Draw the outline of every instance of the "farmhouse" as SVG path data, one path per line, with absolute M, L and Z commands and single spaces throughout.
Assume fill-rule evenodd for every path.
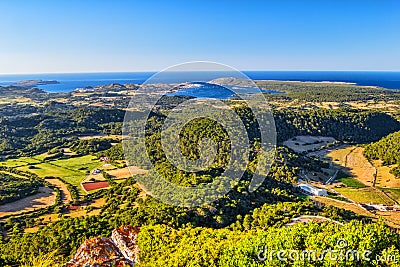
M 92 174 L 95 175 L 99 174 L 102 172 L 98 169 L 94 169 L 96 170 L 92 171 Z
M 325 196 L 327 195 L 327 191 L 325 189 L 321 189 L 308 184 L 302 183 L 300 184 L 297 185 L 297 186 L 303 194 L 304 193 L 310 195 L 321 196 Z

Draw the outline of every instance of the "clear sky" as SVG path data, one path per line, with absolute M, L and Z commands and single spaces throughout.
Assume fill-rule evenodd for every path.
M 157 71 L 174 64 L 196 60 L 221 62 L 242 70 L 400 70 L 400 0 L 344 1 L 339 0 L 253 1 L 216 0 L 212 1 L 178 1 L 112 0 L 108 1 L 94 0 L 39 0 L 35 1 L 15 0 L 2 0 L 0 4 L 0 73 L 94 72 L 101 71 Z

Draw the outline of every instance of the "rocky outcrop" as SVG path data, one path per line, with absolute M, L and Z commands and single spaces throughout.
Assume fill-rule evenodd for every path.
M 86 240 L 80 247 L 75 255 L 64 267 L 82 267 L 113 266 L 117 267 L 134 266 L 134 262 L 138 262 L 137 254 L 138 256 L 139 248 L 137 242 L 137 237 L 139 232 L 139 228 L 128 226 L 122 226 L 112 232 L 111 238 L 104 238 L 98 237 Z
M 112 234 L 111 238 L 116 245 L 124 256 L 126 258 L 133 262 L 138 262 L 137 256 L 139 252 L 139 247 L 137 243 L 137 237 L 139 232 L 139 228 L 134 228 L 130 226 L 123 226 L 113 231 Z
M 59 84 L 59 82 L 55 80 L 21 80 L 23 81 L 19 81 L 11 84 L 14 85 L 24 87 L 29 87 L 27 88 L 34 87 L 41 85 L 58 84 Z

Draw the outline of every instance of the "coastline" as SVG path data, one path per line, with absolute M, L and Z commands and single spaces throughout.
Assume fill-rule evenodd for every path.
M 387 89 L 400 90 L 400 72 L 359 72 L 353 71 L 333 72 L 327 71 L 323 72 L 319 71 L 244 71 L 242 72 L 254 81 L 279 82 L 286 83 L 299 83 L 343 85 L 354 85 L 375 88 L 383 88 Z M 5 86 L 14 85 L 19 81 L 30 81 L 34 80 L 39 81 L 51 81 L 50 83 L 40 82 L 35 87 L 50 93 L 66 93 L 74 91 L 77 88 L 103 86 L 115 83 L 124 84 L 142 84 L 155 73 L 147 72 L 117 72 L 115 73 L 85 73 L 74 74 L 70 73 L 56 74 L 37 74 L 15 75 L 0 75 L 0 86 Z M 56 85 L 53 81 L 59 81 Z
M 267 79 L 253 79 L 256 81 L 276 82 L 280 82 L 295 83 L 311 83 L 328 84 L 339 84 L 348 85 L 357 85 L 357 83 L 353 82 L 332 81 L 310 81 L 292 80 L 285 80 Z M 378 86 L 374 86 L 372 87 L 376 87 Z

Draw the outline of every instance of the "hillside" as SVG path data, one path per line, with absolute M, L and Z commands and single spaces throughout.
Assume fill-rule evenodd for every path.
M 397 166 L 391 169 L 390 173 L 394 174 L 396 177 L 400 177 L 400 132 L 396 132 L 389 135 L 374 143 L 370 144 L 365 147 L 364 155 L 371 160 L 381 160 L 383 165 L 392 165 L 397 164 Z

